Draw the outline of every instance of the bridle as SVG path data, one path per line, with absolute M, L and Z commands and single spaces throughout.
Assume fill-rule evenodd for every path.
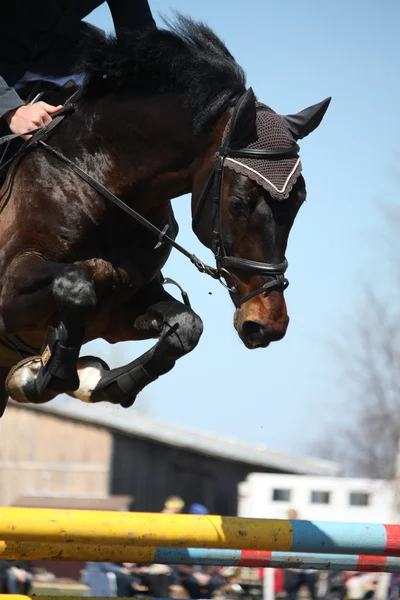
M 240 157 L 247 158 L 276 159 L 281 156 L 285 158 L 296 156 L 300 147 L 295 143 L 287 148 L 266 148 L 261 150 L 245 148 L 235 149 L 223 145 L 217 154 L 214 167 L 211 172 L 200 196 L 192 225 L 194 230 L 203 210 L 209 194 L 213 192 L 212 205 L 212 217 L 213 225 L 211 249 L 216 261 L 216 268 L 209 266 L 187 250 L 168 235 L 168 225 L 161 230 L 111 192 L 98 181 L 55 148 L 44 142 L 42 137 L 48 133 L 70 113 L 74 111 L 74 106 L 73 102 L 80 91 L 72 96 L 63 109 L 54 115 L 53 120 L 48 126 L 23 134 L 13 134 L 0 139 L 0 144 L 9 141 L 14 138 L 29 134 L 34 134 L 16 154 L 28 149 L 36 143 L 57 157 L 101 195 L 120 208 L 158 237 L 158 242 L 154 248 L 159 248 L 163 243 L 167 242 L 190 260 L 200 272 L 204 273 L 219 281 L 232 294 L 235 305 L 239 307 L 252 298 L 273 289 L 284 291 L 290 283 L 284 276 L 288 266 L 286 258 L 279 263 L 258 262 L 242 258 L 227 255 L 223 234 L 222 201 L 224 161 L 226 157 Z M 271 280 L 245 296 L 240 297 L 240 291 L 229 269 L 241 270 L 269 277 Z M 15 157 L 0 166 L 2 171 Z
M 216 154 L 215 164 L 200 195 L 192 224 L 194 231 L 205 207 L 208 196 L 212 193 L 212 216 L 213 226 L 211 248 L 215 258 L 220 282 L 232 294 L 235 305 L 239 307 L 252 298 L 273 289 L 283 291 L 289 286 L 289 281 L 284 275 L 288 267 L 288 262 L 286 258 L 281 262 L 277 263 L 257 262 L 244 258 L 234 257 L 227 254 L 225 243 L 222 213 L 224 164 L 227 157 L 242 158 L 274 159 L 295 157 L 299 150 L 299 144 L 295 143 L 287 148 L 273 148 L 255 149 L 245 148 L 235 149 L 223 145 Z M 248 294 L 241 297 L 239 289 L 230 271 L 232 269 L 246 271 L 264 276 L 268 276 L 271 280 Z

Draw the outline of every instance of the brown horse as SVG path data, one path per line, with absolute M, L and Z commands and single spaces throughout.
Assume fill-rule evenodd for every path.
M 216 268 L 209 268 L 187 253 L 198 269 L 214 276 L 227 286 L 235 307 L 234 326 L 247 348 L 265 347 L 285 336 L 288 320 L 283 292 L 287 285 L 285 252 L 290 229 L 306 194 L 296 140 L 315 130 L 325 113 L 330 99 L 292 116 L 281 116 L 257 101 L 251 89 L 246 91 L 244 73 L 218 37 L 207 27 L 180 16 L 169 28 L 116 38 L 92 37 L 79 71 L 86 73 L 86 82 L 69 115 L 49 133 L 45 144 L 41 142 L 17 155 L 0 192 L 0 400 L 4 411 L 7 395 L 21 402 L 45 402 L 64 392 L 87 402 L 107 401 L 129 407 L 144 387 L 173 368 L 177 359 L 194 349 L 202 333 L 202 321 L 189 307 L 165 292 L 161 272 L 178 232 L 171 206 L 171 198 L 192 193 L 193 229 L 201 241 L 215 252 Z M 99 338 L 112 342 L 159 338 L 153 348 L 126 366 L 111 370 L 100 358 L 78 356 L 83 343 Z

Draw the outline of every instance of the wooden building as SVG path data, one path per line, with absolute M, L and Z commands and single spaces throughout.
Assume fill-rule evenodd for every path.
M 112 457 L 112 438 L 106 428 L 94 427 L 89 423 L 61 417 L 49 411 L 33 410 L 23 405 L 12 405 L 8 407 L 4 416 L 0 421 L 0 505 L 10 505 L 20 496 L 26 493 L 32 494 L 45 493 L 51 495 L 90 496 L 107 496 L 109 491 L 110 464 Z
M 18 405 L 12 402 L 0 422 L 0 505 L 13 505 L 21 496 L 105 498 L 114 495 L 134 497 L 131 509 L 141 511 L 160 511 L 167 495 L 181 495 L 187 506 L 192 502 L 204 503 L 213 514 L 236 515 L 239 484 L 251 472 L 296 473 L 300 474 L 331 475 L 338 474 L 337 464 L 318 459 L 297 457 L 242 442 L 179 427 L 130 411 L 108 405 L 88 405 L 64 397 L 44 405 Z

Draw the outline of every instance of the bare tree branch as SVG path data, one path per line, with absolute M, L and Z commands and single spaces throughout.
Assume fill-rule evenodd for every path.
M 324 432 L 322 437 L 313 444 L 312 448 L 315 453 L 324 458 L 329 458 L 340 462 L 346 474 L 365 476 L 376 478 L 393 478 L 396 454 L 400 431 L 400 310 L 395 303 L 391 302 L 393 292 L 400 298 L 400 206 L 387 206 L 383 212 L 387 233 L 385 240 L 389 243 L 391 259 L 388 263 L 392 273 L 373 286 L 365 286 L 362 291 L 363 303 L 352 315 L 353 328 L 349 335 L 348 330 L 345 340 L 333 345 L 342 364 L 343 378 L 346 388 L 346 408 L 349 424 L 345 427 L 336 426 L 336 431 Z

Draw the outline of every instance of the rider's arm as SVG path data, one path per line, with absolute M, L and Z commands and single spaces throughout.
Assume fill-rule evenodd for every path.
M 12 133 L 21 134 L 34 130 L 49 123 L 52 119 L 51 115 L 62 108 L 62 105 L 55 107 L 43 102 L 38 102 L 32 105 L 26 105 L 14 89 L 8 86 L 4 79 L 0 76 L 0 117 L 6 121 Z M 31 136 L 23 136 L 25 140 Z
M 148 0 L 107 0 L 112 16 L 115 28 L 117 33 L 120 30 L 138 29 L 156 26 L 149 5 Z
M 23 105 L 24 103 L 17 93 L 13 88 L 9 87 L 5 80 L 0 76 L 0 118 L 10 111 L 15 109 Z

